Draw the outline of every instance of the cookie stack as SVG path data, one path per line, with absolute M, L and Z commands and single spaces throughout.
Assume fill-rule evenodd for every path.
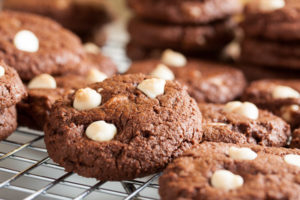
M 128 0 L 128 4 L 137 15 L 129 23 L 128 29 L 130 34 L 131 40 L 127 47 L 127 53 L 131 59 L 140 59 L 154 57 L 161 54 L 161 50 L 169 48 L 179 51 L 188 55 L 194 55 L 198 56 L 202 54 L 209 56 L 215 55 L 222 50 L 225 45 L 233 39 L 235 23 L 230 18 L 230 16 L 240 12 L 242 7 L 240 0 L 208 0 L 200 1 L 178 0 L 142 0 Z
M 250 2 L 247 6 L 245 12 L 245 19 L 242 23 L 242 27 L 245 33 L 245 37 L 242 43 L 242 50 L 241 61 L 247 65 L 243 67 L 247 75 L 251 76 L 250 79 L 265 78 L 297 78 L 300 74 L 300 55 L 299 50 L 300 34 L 299 36 L 300 27 L 298 26 L 300 17 L 300 3 L 296 0 L 278 0 L 274 1 L 266 0 L 256 0 Z
M 10 135 L 17 127 L 17 117 L 16 104 L 21 101 L 22 98 L 26 96 L 26 90 L 20 78 L 17 73 L 13 68 L 9 67 L 4 63 L 0 61 L 0 141 L 4 139 Z

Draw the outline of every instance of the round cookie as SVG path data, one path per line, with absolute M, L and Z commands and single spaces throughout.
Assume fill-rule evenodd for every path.
M 285 0 L 285 6 L 281 8 L 272 10 L 265 12 L 259 10 L 254 10 L 249 6 L 246 7 L 246 13 L 243 21 L 241 25 L 247 37 L 251 37 L 262 38 L 270 40 L 281 41 L 292 41 L 300 40 L 300 36 L 299 34 L 300 28 L 299 24 L 300 16 L 300 2 L 297 0 Z
M 131 37 L 131 41 L 142 46 L 150 48 L 171 48 L 180 51 L 201 51 L 218 52 L 228 43 L 234 38 L 234 30 L 235 24 L 230 20 L 222 21 L 207 25 L 195 26 L 182 26 L 178 25 L 166 24 L 154 23 L 136 18 L 133 18 L 129 23 L 128 30 Z
M 268 67 L 296 69 L 299 70 L 300 68 L 300 57 L 299 44 L 293 42 L 289 43 L 285 42 L 276 42 L 264 40 L 250 38 L 246 38 L 242 43 L 242 53 L 241 58 L 242 62 L 252 64 Z
M 261 80 L 252 82 L 250 86 L 246 89 L 242 99 L 246 101 L 252 102 L 262 109 L 265 109 L 270 111 L 278 116 L 282 117 L 286 121 L 291 124 L 292 127 L 300 127 L 300 81 L 295 79 L 296 80 L 287 80 L 271 79 L 269 80 Z
M 258 114 L 257 118 L 252 119 L 250 114 L 248 117 L 247 114 L 253 113 L 253 110 L 245 110 L 248 108 L 244 108 L 245 111 L 241 113 L 237 112 L 228 111 L 228 105 L 212 104 L 204 104 L 199 104 L 200 110 L 203 116 L 203 141 L 243 144 L 249 143 L 250 144 L 257 144 L 265 146 L 274 146 L 278 147 L 282 146 L 286 146 L 288 142 L 291 135 L 290 127 L 285 121 L 269 112 L 264 110 L 257 110 Z
M 16 130 L 17 126 L 17 114 L 15 106 L 11 106 L 11 107 L 1 109 L 0 112 L 0 141 L 6 139 L 12 132 Z
M 22 98 L 26 96 L 26 90 L 16 71 L 12 68 L 7 66 L 4 62 L 0 62 L 0 110 L 13 106 L 19 102 Z
M 271 147 L 264 147 L 257 145 L 239 145 L 219 143 L 204 143 L 187 152 L 181 157 L 176 159 L 173 163 L 169 165 L 159 180 L 159 192 L 162 200 L 186 199 L 193 200 L 208 199 L 212 200 L 223 199 L 255 199 L 259 200 L 270 199 L 276 200 L 287 199 L 298 199 L 300 195 L 300 186 L 298 181 L 299 177 L 300 169 L 299 161 L 300 151 L 291 149 Z
M 190 98 L 186 91 L 179 83 L 170 81 L 165 82 L 161 79 L 152 79 L 141 74 L 133 75 L 115 76 L 104 81 L 88 86 L 95 91 L 89 91 L 95 96 L 101 94 L 102 100 L 99 106 L 94 106 L 89 109 L 80 111 L 84 107 L 94 104 L 84 102 L 80 103 L 80 96 L 71 97 L 66 101 L 59 101 L 53 107 L 49 119 L 44 128 L 46 146 L 50 157 L 68 171 L 72 171 L 86 177 L 92 177 L 102 180 L 120 180 L 137 178 L 160 171 L 171 161 L 192 145 L 200 142 L 202 137 L 201 124 L 201 114 L 194 100 Z M 105 136 L 115 134 L 107 140 L 100 139 L 102 133 Z M 95 129 L 91 126 L 97 122 Z M 106 124 L 100 127 L 99 122 Z M 92 130 L 102 130 L 102 132 L 96 132 Z M 82 89 L 78 94 L 82 94 Z M 98 139 L 88 139 L 98 137 Z
M 108 3 L 104 0 L 88 0 L 90 1 L 82 0 L 53 0 L 49 1 L 31 0 L 22 1 L 18 0 L 6 0 L 3 3 L 4 10 L 12 10 L 33 13 L 51 18 L 63 25 L 66 28 L 71 30 L 82 37 L 84 39 L 91 32 L 100 26 L 107 22 L 111 20 L 112 16 L 106 4 Z
M 202 102 L 223 103 L 230 101 L 237 98 L 242 94 L 246 84 L 245 78 L 243 74 L 240 70 L 233 68 L 227 65 L 198 60 L 188 60 L 184 66 L 179 67 L 175 67 L 170 65 L 166 65 L 172 72 L 174 74 L 174 78 L 180 82 L 184 85 L 187 86 L 189 94 L 198 102 Z M 129 74 L 139 73 L 150 74 L 158 67 L 158 65 L 164 62 L 156 59 L 134 62 L 126 73 Z M 163 75 L 164 71 L 160 73 Z
M 85 54 L 80 39 L 70 32 L 63 28 L 58 24 L 49 19 L 34 15 L 25 13 L 6 11 L 0 13 L 0 31 L 2 36 L 0 39 L 0 59 L 2 59 L 9 65 L 17 70 L 22 80 L 29 80 L 38 75 L 44 73 L 55 75 L 61 75 L 69 73 L 81 73 L 85 68 L 79 69 L 84 60 Z
M 138 16 L 148 19 L 155 20 L 162 22 L 184 24 L 203 24 L 208 23 L 226 18 L 237 13 L 241 12 L 242 8 L 241 1 L 237 0 L 206 0 L 202 1 L 184 0 L 143 0 L 144 1 L 136 0 L 127 0 L 128 4 Z

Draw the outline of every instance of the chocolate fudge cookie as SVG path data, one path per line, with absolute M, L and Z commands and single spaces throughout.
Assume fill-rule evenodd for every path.
M 150 48 L 171 48 L 180 51 L 205 51 L 218 52 L 228 43 L 234 38 L 234 33 L 233 29 L 236 25 L 230 20 L 213 23 L 213 24 L 197 26 L 186 26 L 167 24 L 154 23 L 136 18 L 133 18 L 130 22 L 128 28 L 131 37 L 131 41 L 142 46 Z
M 122 76 L 118 75 L 95 84 L 91 85 L 87 88 L 79 90 L 67 100 L 57 102 L 53 107 L 49 119 L 44 128 L 46 147 L 51 158 L 65 168 L 66 171 L 72 171 L 86 177 L 92 177 L 102 180 L 120 180 L 137 178 L 160 171 L 171 161 L 192 145 L 200 142 L 202 137 L 201 120 L 201 114 L 194 100 L 188 95 L 186 91 L 179 83 L 152 78 L 141 74 Z
M 166 79 L 173 79 L 177 80 L 188 87 L 188 91 L 191 96 L 196 99 L 197 102 L 201 102 L 224 103 L 235 99 L 241 95 L 246 85 L 246 82 L 243 74 L 239 70 L 223 64 L 214 63 L 206 61 L 196 60 L 189 60 L 181 66 L 179 67 L 172 66 L 172 63 L 167 63 L 162 59 L 160 60 L 156 59 L 134 62 L 126 73 L 128 74 L 137 73 L 151 74 L 153 76 Z M 176 62 L 176 55 L 170 58 Z M 165 52 L 173 52 L 171 51 L 165 51 L 164 55 L 168 54 Z
M 0 62 L 0 110 L 10 107 L 18 103 L 22 98 L 26 96 L 26 90 L 21 80 L 16 71 L 12 68 L 7 66 L 4 62 Z
M 256 6 L 251 4 L 246 8 L 246 12 L 244 20 L 241 25 L 244 30 L 245 34 L 250 37 L 262 38 L 270 40 L 283 41 L 293 41 L 300 40 L 300 36 L 299 34 L 300 28 L 299 24 L 300 16 L 300 2 L 297 0 L 288 0 L 282 1 L 286 3 L 280 4 L 281 1 L 273 1 L 274 5 L 272 5 L 272 1 L 266 2 L 269 0 L 264 0 L 265 4 L 264 6 L 256 5 L 257 9 L 252 9 L 250 8 Z M 269 9 L 267 9 L 267 4 L 269 4 Z
M 202 24 L 226 18 L 229 16 L 239 13 L 242 9 L 241 1 L 237 0 L 206 0 L 202 1 L 186 0 L 144 0 L 143 1 L 137 0 L 128 0 L 128 4 L 138 16 L 149 19 L 156 20 L 162 22 L 174 23 L 187 24 Z
M 277 42 L 250 38 L 246 38 L 242 43 L 242 54 L 241 56 L 242 62 L 247 63 L 268 67 L 296 69 L 299 70 L 300 68 L 300 47 L 299 43 L 295 42 Z
M 61 75 L 69 73 L 77 73 L 85 70 L 79 68 L 84 60 L 85 54 L 80 41 L 77 37 L 70 32 L 64 29 L 58 24 L 46 18 L 30 14 L 9 11 L 5 11 L 0 13 L 0 32 L 2 36 L 0 39 L 0 59 L 2 59 L 9 65 L 17 70 L 22 80 L 30 80 L 35 76 L 44 73 L 55 75 Z
M 291 135 L 290 126 L 285 121 L 269 112 L 264 110 L 259 110 L 254 104 L 237 102 L 231 102 L 225 105 L 213 104 L 199 104 L 200 111 L 202 112 L 203 118 L 203 141 L 235 143 L 244 143 L 257 144 L 265 146 L 276 146 L 278 147 L 287 145 L 289 138 Z
M 208 199 L 212 200 L 227 199 L 233 199 L 238 200 L 247 199 L 266 200 L 264 199 L 283 200 L 281 199 L 295 200 L 299 199 L 300 193 L 299 177 L 300 169 L 300 150 L 271 147 L 264 147 L 257 145 L 239 145 L 219 143 L 203 143 L 196 148 L 189 151 L 169 165 L 159 180 L 159 190 L 162 200 L 172 200 L 176 199 L 197 200 Z
M 15 106 L 11 106 L 11 107 L 1 109 L 0 112 L 0 141 L 6 139 L 17 127 L 17 114 Z
M 262 109 L 268 110 L 281 117 L 289 123 L 290 123 L 293 128 L 300 126 L 300 81 L 295 79 L 296 80 L 285 80 L 271 79 L 269 80 L 261 80 L 253 82 L 251 84 L 246 90 L 243 96 L 243 100 L 252 102 Z

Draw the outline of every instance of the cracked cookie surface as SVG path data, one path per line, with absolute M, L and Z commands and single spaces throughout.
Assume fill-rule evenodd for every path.
M 72 171 L 86 177 L 92 177 L 102 180 L 118 180 L 131 179 L 148 175 L 160 171 L 177 156 L 181 155 L 184 150 L 188 149 L 191 145 L 199 143 L 202 137 L 201 114 L 194 100 L 189 96 L 184 88 L 178 82 L 166 81 L 164 94 L 160 95 L 155 98 L 150 98 L 137 88 L 137 85 L 149 77 L 141 74 L 131 75 L 117 76 L 105 80 L 105 81 L 88 86 L 102 95 L 102 102 L 100 106 L 87 111 L 79 111 L 72 107 L 74 96 L 70 96 L 68 100 L 57 102 L 53 107 L 49 119 L 44 128 L 45 134 L 45 141 L 50 157 L 56 162 L 65 167 L 66 171 Z M 85 131 L 88 125 L 98 120 L 103 120 L 116 126 L 117 130 L 117 134 L 111 141 L 105 142 L 97 142 L 90 139 L 86 136 Z

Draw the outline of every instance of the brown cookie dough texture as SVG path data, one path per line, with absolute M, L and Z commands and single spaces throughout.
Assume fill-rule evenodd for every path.
M 85 53 L 79 38 L 49 19 L 30 14 L 9 11 L 5 11 L 0 13 L 0 31 L 2 36 L 0 39 L 0 59 L 2 59 L 9 65 L 17 70 L 22 80 L 29 80 L 39 74 L 46 73 L 54 75 L 62 75 L 70 73 L 84 73 L 89 67 L 80 67 L 85 60 Z M 14 45 L 14 40 L 18 32 L 28 30 L 34 34 L 38 40 L 39 45 L 37 51 L 33 52 L 29 52 L 20 50 Z
M 131 42 L 135 43 L 147 48 L 169 48 L 180 51 L 193 52 L 198 51 L 204 51 L 217 52 L 229 42 L 234 38 L 234 33 L 233 29 L 235 25 L 231 20 L 227 20 L 207 25 L 193 26 L 185 26 L 169 24 L 155 23 L 148 21 L 142 20 L 137 18 L 133 18 L 130 22 L 128 28 L 131 38 Z
M 197 144 L 202 139 L 201 122 L 201 114 L 194 100 L 190 98 L 186 91 L 178 82 L 166 81 L 163 94 L 159 95 L 155 98 L 151 98 L 144 94 L 137 86 L 146 79 L 151 78 L 140 74 L 134 75 L 115 76 L 102 82 L 88 86 L 102 95 L 102 101 L 100 106 L 89 110 L 81 111 L 77 110 L 72 106 L 74 97 L 70 97 L 67 101 L 58 101 L 53 107 L 49 119 L 44 128 L 45 134 L 45 141 L 48 152 L 51 158 L 62 166 L 68 171 L 72 171 L 86 177 L 93 177 L 102 180 L 118 180 L 131 179 L 144 176 L 160 171 L 174 158 L 180 155 L 193 144 Z M 99 120 L 103 120 L 114 125 L 117 129 L 117 133 L 112 140 L 104 142 L 99 142 L 89 139 L 85 133 L 87 127 L 92 123 Z
M 11 107 L 1 109 L 0 112 L 0 141 L 6 139 L 17 127 L 17 114 L 15 106 L 11 106 Z
M 242 116 L 236 113 L 230 112 L 225 112 L 225 105 L 213 104 L 205 104 L 203 103 L 198 105 L 203 116 L 203 141 L 220 142 L 242 144 L 248 143 L 251 144 L 257 144 L 265 146 L 274 146 L 278 147 L 286 145 L 291 135 L 290 127 L 285 121 L 267 111 L 263 110 L 259 110 L 259 115 L 257 119 L 250 119 L 244 116 Z
M 246 85 L 245 77 L 241 71 L 226 65 L 206 61 L 196 60 L 188 60 L 185 66 L 179 67 L 167 66 L 174 74 L 176 80 L 177 80 L 184 85 L 187 86 L 189 94 L 199 102 L 224 103 L 235 99 L 241 95 Z M 158 64 L 163 62 L 157 59 L 151 59 L 153 60 L 138 61 L 133 63 L 129 69 L 126 73 L 131 74 L 137 73 L 150 74 L 157 68 Z
M 159 180 L 159 192 L 162 200 L 166 200 L 183 199 L 192 200 L 209 199 L 213 200 L 226 199 L 234 199 L 238 200 L 247 199 L 254 199 L 261 200 L 270 199 L 279 200 L 284 199 L 295 200 L 299 199 L 300 193 L 299 177 L 300 169 L 299 161 L 289 159 L 292 157 L 299 157 L 300 151 L 290 149 L 271 147 L 264 147 L 257 145 L 239 145 L 219 143 L 203 143 L 196 148 L 189 151 L 169 165 Z M 240 156 L 245 159 L 238 159 L 230 155 L 230 149 L 234 147 L 237 148 L 248 148 L 248 151 L 242 152 Z M 227 178 L 220 176 L 217 179 L 213 178 L 218 170 L 226 170 L 235 175 L 233 176 L 227 174 Z M 231 189 L 224 189 L 219 186 L 238 186 Z M 249 158 L 249 150 L 253 156 Z
M 300 126 L 300 96 L 297 95 L 297 92 L 300 93 L 300 81 L 295 79 L 296 80 L 287 80 L 271 79 L 269 80 L 261 80 L 253 82 L 251 84 L 246 90 L 243 96 L 243 100 L 252 102 L 262 109 L 265 109 L 270 111 L 278 116 L 282 117 L 286 121 L 291 124 L 293 128 Z M 290 89 L 283 89 L 285 91 L 280 91 L 280 95 L 282 95 L 282 97 L 274 94 L 276 87 L 278 91 L 278 86 L 280 87 L 284 86 L 285 87 L 289 87 Z M 291 97 L 290 90 L 291 89 L 294 90 Z
M 290 147 L 293 148 L 298 148 L 299 150 L 300 146 L 300 128 L 296 129 L 295 129 L 292 136 L 292 139 Z
M 27 95 L 26 90 L 21 80 L 16 71 L 12 68 L 8 66 L 3 62 L 0 61 L 0 67 L 4 69 L 4 73 L 0 78 L 0 110 L 10 107 L 18 103 L 23 98 Z
M 128 4 L 138 16 L 149 19 L 171 23 L 186 24 L 201 24 L 219 20 L 241 12 L 242 8 L 241 1 L 237 0 L 206 0 L 202 1 L 188 0 L 146 0 L 141 1 L 139 0 L 127 0 Z

